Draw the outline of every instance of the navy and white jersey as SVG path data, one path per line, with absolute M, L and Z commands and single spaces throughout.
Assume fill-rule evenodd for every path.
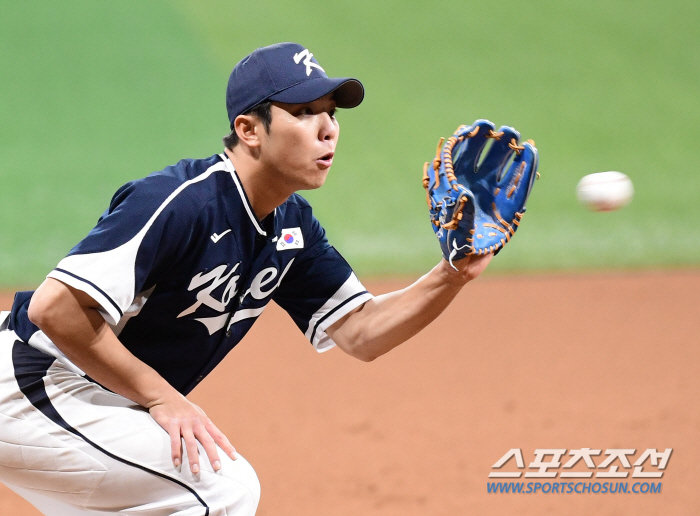
M 244 336 L 271 299 L 285 309 L 318 352 L 336 345 L 325 332 L 327 327 L 372 297 L 357 279 L 350 266 L 328 242 L 308 203 L 295 193 L 263 221 L 257 220 L 230 160 L 223 154 L 200 160 L 185 160 L 120 188 L 96 226 L 48 276 L 89 294 L 101 306 L 101 313 L 124 345 L 137 357 L 156 370 L 182 394 L 191 391 Z M 26 316 L 31 292 L 17 294 L 10 324 L 21 339 L 80 372 Z

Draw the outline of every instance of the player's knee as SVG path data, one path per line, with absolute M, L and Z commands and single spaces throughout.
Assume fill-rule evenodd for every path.
M 235 461 L 224 461 L 224 467 L 220 472 L 227 480 L 227 485 L 222 497 L 222 503 L 225 507 L 225 512 L 221 512 L 222 515 L 251 516 L 255 514 L 260 498 L 261 487 L 257 475 L 252 467 L 244 458 L 240 457 Z M 216 511 L 212 511 L 212 516 L 215 512 Z
M 245 461 L 241 466 L 245 473 L 240 481 L 244 484 L 250 496 L 250 502 L 253 508 L 252 514 L 254 514 L 259 503 L 261 491 L 261 486 L 259 480 L 255 471 L 251 465 L 241 457 L 239 457 L 236 462 Z

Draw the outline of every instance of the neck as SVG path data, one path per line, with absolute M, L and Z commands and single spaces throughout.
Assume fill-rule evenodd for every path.
M 260 162 L 244 150 L 238 145 L 232 150 L 226 148 L 225 153 L 233 164 L 253 210 L 258 220 L 262 220 L 268 215 L 273 212 L 275 208 L 283 203 L 294 192 L 279 189 L 280 185 L 274 179 L 274 173 L 261 166 Z

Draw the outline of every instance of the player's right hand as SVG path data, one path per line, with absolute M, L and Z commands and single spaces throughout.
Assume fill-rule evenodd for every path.
M 201 444 L 215 472 L 221 469 L 221 462 L 217 450 L 217 445 L 233 459 L 237 460 L 236 451 L 224 434 L 214 425 L 201 408 L 178 393 L 170 399 L 159 400 L 149 407 L 149 412 L 156 422 L 166 430 L 170 437 L 172 462 L 178 468 L 182 462 L 182 444 L 183 440 L 188 455 L 190 470 L 196 475 L 200 470 L 197 441 Z

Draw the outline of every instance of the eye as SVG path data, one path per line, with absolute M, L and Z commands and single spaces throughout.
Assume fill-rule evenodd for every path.
M 336 114 L 336 109 L 334 108 L 329 111 L 329 114 L 331 118 L 335 118 Z

